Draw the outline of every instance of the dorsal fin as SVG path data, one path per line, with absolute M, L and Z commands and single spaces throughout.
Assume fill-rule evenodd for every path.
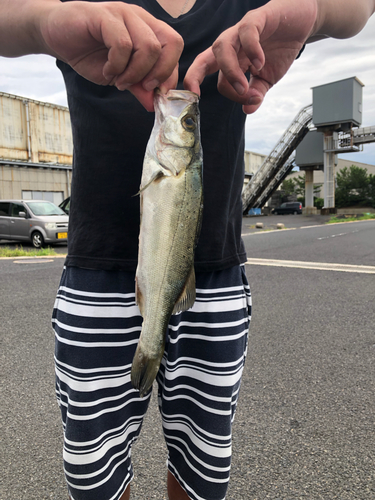
M 187 279 L 183 290 L 174 307 L 172 314 L 175 314 L 179 312 L 185 311 L 192 307 L 195 301 L 196 297 L 195 273 L 194 269 L 194 265 L 193 265 Z

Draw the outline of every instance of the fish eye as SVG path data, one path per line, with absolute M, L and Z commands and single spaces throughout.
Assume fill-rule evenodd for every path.
M 196 126 L 196 122 L 194 117 L 191 115 L 186 115 L 182 120 L 182 125 L 186 130 L 191 131 L 195 130 Z

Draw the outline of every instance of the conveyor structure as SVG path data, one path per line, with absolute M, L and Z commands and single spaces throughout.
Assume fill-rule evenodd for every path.
M 262 207 L 285 178 L 292 169 L 294 165 L 294 152 L 296 148 L 305 136 L 309 130 L 309 126 L 312 120 L 312 104 L 301 109 L 269 155 L 267 157 L 259 169 L 254 175 L 244 189 L 242 195 L 243 212 L 247 213 L 249 209 Z

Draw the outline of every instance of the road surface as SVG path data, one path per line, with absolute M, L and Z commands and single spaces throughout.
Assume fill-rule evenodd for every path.
M 369 272 L 355 272 L 355 266 L 374 267 L 375 222 L 303 228 L 315 221 L 299 216 L 278 217 L 274 221 L 285 222 L 289 230 L 260 232 L 251 227 L 256 219 L 244 218 L 243 231 L 249 259 L 261 259 L 261 263 L 250 260 L 246 267 L 253 294 L 253 315 L 248 353 L 233 434 L 233 467 L 227 500 L 299 499 L 316 500 L 370 500 L 375 497 L 374 429 L 375 349 L 373 296 L 375 291 L 375 276 Z M 67 500 L 61 461 L 61 426 L 54 396 L 53 339 L 50 316 L 63 263 L 62 258 L 22 263 L 16 259 L 0 260 L 1 323 L 1 397 L 0 500 Z M 166 455 L 159 416 L 154 397 L 145 421 L 140 440 L 133 449 L 135 480 L 132 487 L 132 500 L 166 499 Z M 267 263 L 285 260 L 293 263 L 302 261 L 327 264 L 325 269 L 303 268 L 299 263 L 289 267 Z M 333 263 L 354 266 L 350 272 L 331 269 Z M 271 216 L 266 224 L 273 225 Z

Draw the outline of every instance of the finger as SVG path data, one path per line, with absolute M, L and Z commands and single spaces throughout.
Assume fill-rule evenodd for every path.
M 118 78 L 118 85 L 124 88 L 130 84 L 137 83 L 143 79 L 144 88 L 148 91 L 153 90 L 169 78 L 174 71 L 183 49 L 183 39 L 177 32 L 165 23 L 156 19 L 152 16 L 142 9 L 134 9 L 137 13 L 137 23 L 128 23 L 128 28 L 130 36 L 133 42 L 133 53 L 126 69 L 122 75 Z
M 138 19 L 137 22 L 133 22 L 129 31 L 132 42 L 132 51 L 131 56 L 127 63 L 125 70 L 118 76 L 116 83 L 117 87 L 121 90 L 127 88 L 131 85 L 138 83 L 149 73 L 154 66 L 160 56 L 162 48 L 160 43 L 151 28 Z
M 125 71 L 131 56 L 133 49 L 133 43 L 129 33 L 124 23 L 117 19 L 113 19 L 102 24 L 101 29 L 101 33 L 105 46 L 109 49 L 106 63 L 104 64 L 103 71 L 103 75 L 107 80 L 111 80 Z
M 238 25 L 238 34 L 241 47 L 248 59 L 250 64 L 249 68 L 252 73 L 258 73 L 263 67 L 265 63 L 265 56 L 260 41 L 260 35 L 263 31 L 265 22 L 262 13 L 258 11 L 253 11 L 245 16 Z
M 211 47 L 206 50 L 197 56 L 188 70 L 184 79 L 184 89 L 194 92 L 200 96 L 200 86 L 207 75 L 217 72 L 219 68 Z
M 250 114 L 256 111 L 262 103 L 266 94 L 270 87 L 270 85 L 265 81 L 257 77 L 251 77 L 249 84 L 249 88 L 245 95 L 239 96 L 230 83 L 226 79 L 224 75 L 220 71 L 218 81 L 218 89 L 221 94 L 230 99 L 243 105 L 243 109 L 246 114 Z
M 152 91 L 146 91 L 140 82 L 129 87 L 129 90 L 137 99 L 144 107 L 147 111 L 151 112 L 154 111 L 154 92 Z
M 238 95 L 244 95 L 248 89 L 248 83 L 243 70 L 240 66 L 238 56 L 241 46 L 236 26 L 227 30 L 215 41 L 212 47 L 212 50 L 217 62 L 219 68 L 222 72 L 225 78 L 232 86 Z
M 178 64 L 184 45 L 182 37 L 176 32 L 164 23 L 157 23 L 161 26 L 155 26 L 153 30 L 161 45 L 161 52 L 155 64 L 144 80 L 143 85 L 146 90 L 153 90 L 157 87 L 160 87 L 163 83 L 168 81 L 167 86 L 175 87 L 177 85 L 178 77 Z M 169 80 L 172 75 L 173 75 L 173 79 Z
M 242 95 L 246 94 L 248 87 L 243 73 L 250 70 L 252 74 L 258 74 L 265 64 L 265 56 L 260 43 L 260 39 L 261 21 L 256 22 L 247 15 L 242 21 L 233 27 L 227 30 L 217 39 L 213 45 L 213 51 L 217 60 L 218 64 L 226 79 L 233 87 L 238 94 Z M 243 67 L 243 54 L 246 55 L 247 67 Z
M 267 93 L 272 86 L 269 82 L 257 76 L 252 76 L 250 79 L 248 92 L 246 96 L 247 103 L 243 107 L 243 111 L 247 114 L 251 114 L 258 110 L 262 103 Z
M 171 89 L 175 89 L 177 85 L 178 81 L 178 64 L 177 64 L 169 78 L 162 83 L 161 83 L 159 87 L 162 93 L 166 93 Z
M 139 83 L 129 87 L 129 91 L 136 97 L 145 108 L 146 110 L 150 112 L 154 111 L 154 91 L 148 91 L 144 89 L 143 82 Z M 171 89 L 175 89 L 178 81 L 178 66 L 177 64 L 170 77 L 164 82 L 159 87 L 162 93 L 167 93 Z

